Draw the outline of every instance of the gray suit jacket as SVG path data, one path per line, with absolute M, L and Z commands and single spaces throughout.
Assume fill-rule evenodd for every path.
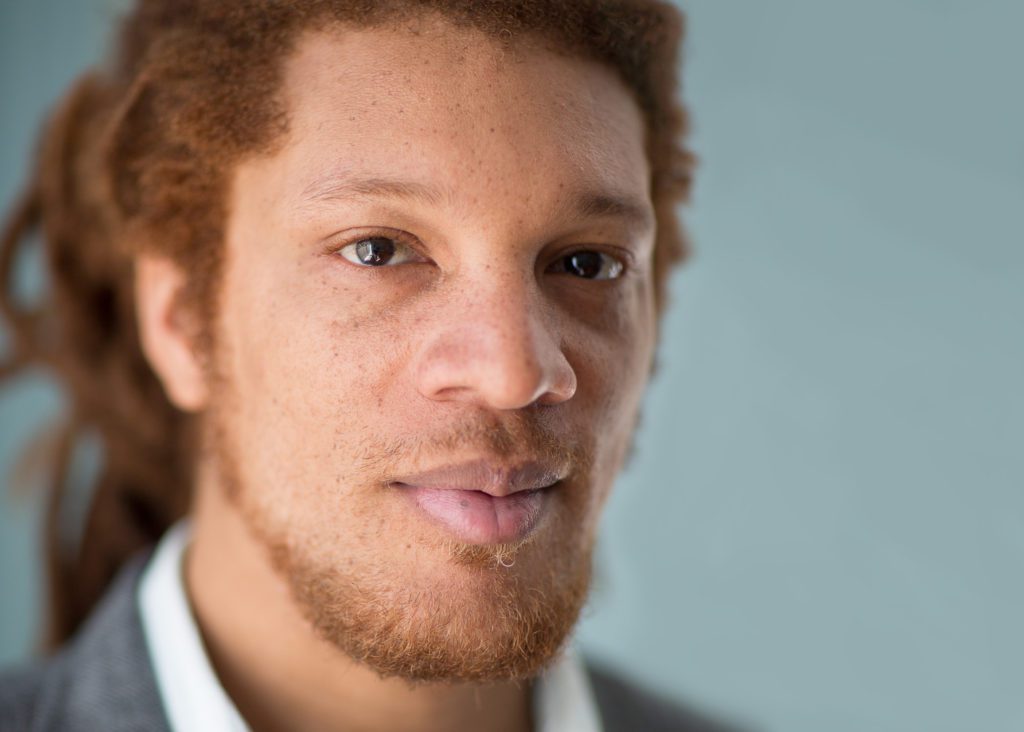
M 0 674 L 0 732 L 170 732 L 148 654 L 136 600 L 136 587 L 145 560 L 141 556 L 124 569 L 78 634 L 57 655 L 29 667 Z M 586 663 L 606 732 L 728 732 L 728 728 L 718 725 L 641 690 L 608 671 Z

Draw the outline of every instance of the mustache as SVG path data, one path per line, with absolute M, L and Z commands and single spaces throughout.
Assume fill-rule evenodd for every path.
M 480 414 L 463 418 L 449 425 L 407 435 L 386 435 L 365 440 L 361 443 L 356 458 L 363 472 L 382 474 L 438 461 L 442 456 L 457 456 L 480 457 L 509 462 L 536 461 L 546 464 L 568 466 L 572 473 L 586 473 L 593 461 L 593 448 L 584 441 L 583 431 L 556 430 L 535 414 L 521 412 L 505 415 Z

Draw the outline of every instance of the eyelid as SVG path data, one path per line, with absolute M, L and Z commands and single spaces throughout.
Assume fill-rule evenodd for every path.
M 635 254 L 632 250 L 616 246 L 599 247 L 597 250 L 610 256 L 618 260 L 623 266 L 623 274 L 634 268 L 636 262 L 636 258 Z

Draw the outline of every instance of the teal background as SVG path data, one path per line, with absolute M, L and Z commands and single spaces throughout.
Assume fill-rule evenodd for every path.
M 635 460 L 619 482 L 605 522 L 598 587 L 579 633 L 581 645 L 667 692 L 776 731 L 1007 732 L 1024 729 L 1024 325 L 1024 43 L 1024 3 L 992 0 L 691 0 L 684 92 L 694 114 L 694 145 L 703 162 L 688 219 L 699 249 L 691 265 L 674 280 L 676 300 L 666 322 L 660 372 L 650 391 Z M 7 206 L 19 187 L 40 118 L 74 76 L 101 53 L 113 11 L 101 0 L 3 2 L 0 8 L 0 198 Z M 40 601 L 36 498 L 0 498 L 0 663 L 28 657 Z M 20 447 L 61 405 L 46 377 L 35 375 L 0 393 L 0 469 L 7 471 Z M 25 267 L 25 288 L 37 277 L 30 260 Z

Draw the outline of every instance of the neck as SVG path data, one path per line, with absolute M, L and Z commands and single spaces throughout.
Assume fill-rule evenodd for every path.
M 286 585 L 272 569 L 262 547 L 252 535 L 234 507 L 222 497 L 222 491 L 201 486 L 193 515 L 193 539 L 185 561 L 185 584 L 210 660 L 225 690 L 254 732 L 345 729 L 366 732 L 401 729 L 410 732 L 445 732 L 470 729 L 491 732 L 530 732 L 532 727 L 529 683 L 412 683 L 399 679 L 383 679 L 317 636 L 292 601 Z

